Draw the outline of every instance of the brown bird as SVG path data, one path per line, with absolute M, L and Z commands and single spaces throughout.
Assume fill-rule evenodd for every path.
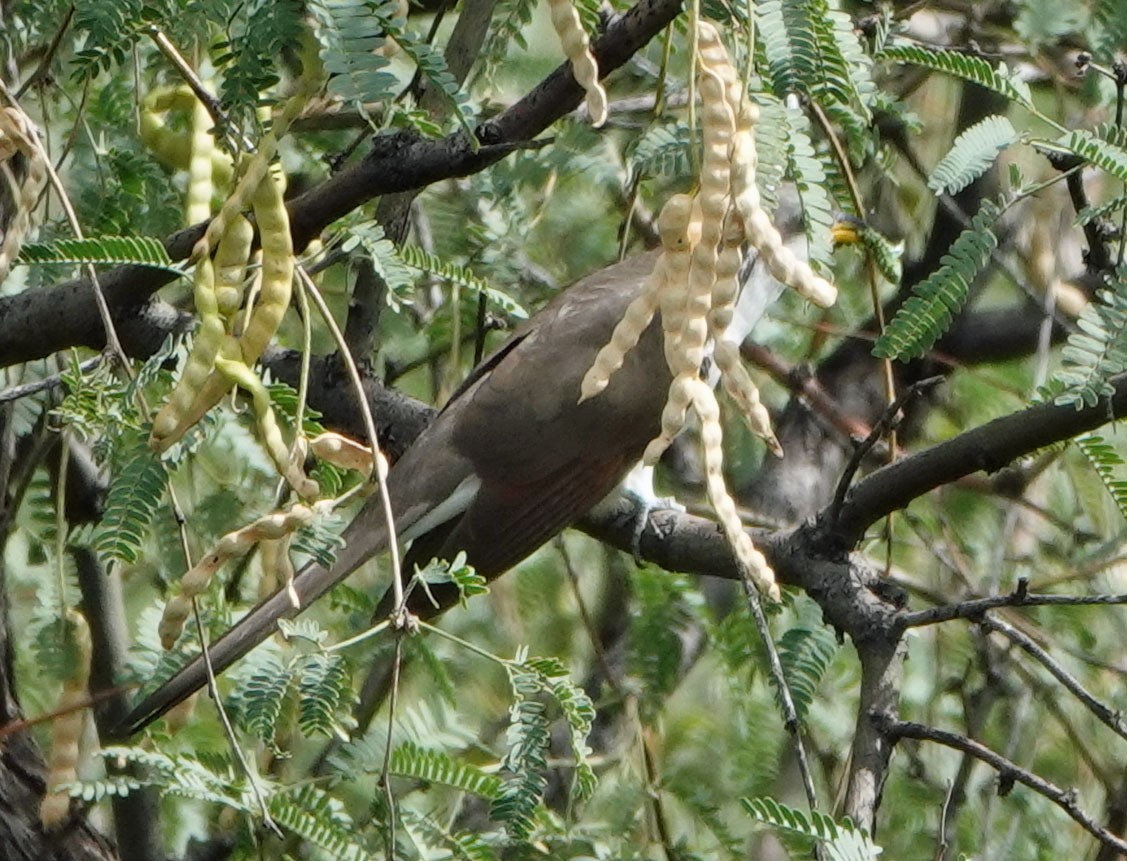
M 671 379 L 664 360 L 660 322 L 654 320 L 601 395 L 578 404 L 581 379 L 653 268 L 655 256 L 647 253 L 596 272 L 571 286 L 515 332 L 493 355 L 480 364 L 388 474 L 388 489 L 400 542 L 413 542 L 403 562 L 404 577 L 433 558 L 453 559 L 460 550 L 479 574 L 490 580 L 508 570 L 607 496 L 639 459 L 646 445 L 660 430 L 660 417 Z M 343 533 L 344 545 L 331 568 L 310 563 L 292 581 L 302 608 L 307 607 L 371 557 L 387 549 L 388 537 L 380 499 L 374 494 Z M 275 632 L 278 618 L 297 615 L 290 596 L 284 589 L 259 604 L 209 648 L 211 665 L 217 674 Z M 140 703 L 121 724 L 122 735 L 136 732 L 207 683 L 203 658 L 196 658 Z M 457 590 L 449 583 L 430 589 L 443 609 L 457 600 Z M 417 593 L 410 608 L 424 618 L 440 611 Z M 387 596 L 380 607 L 391 610 Z

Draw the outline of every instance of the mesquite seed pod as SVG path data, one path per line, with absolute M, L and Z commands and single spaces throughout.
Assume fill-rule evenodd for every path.
M 0 246 L 0 283 L 5 279 L 32 225 L 32 216 L 37 205 L 40 192 L 47 181 L 47 167 L 43 153 L 36 141 L 34 127 L 30 119 L 14 105 L 0 109 L 0 169 L 9 185 L 15 186 L 15 210 L 8 224 Z M 26 166 L 22 180 L 18 180 L 9 163 L 17 153 L 23 157 Z
M 315 515 L 314 509 L 299 502 L 286 511 L 271 513 L 236 531 L 224 535 L 213 548 L 190 569 L 180 581 L 180 591 L 167 602 L 158 630 L 163 647 L 170 650 L 183 631 L 183 625 L 190 613 L 192 599 L 203 592 L 221 566 L 231 558 L 244 555 L 261 541 L 284 538 L 312 521 Z
M 570 0 L 549 0 L 551 20 L 559 38 L 566 57 L 570 60 L 574 77 L 586 93 L 586 102 L 593 126 L 600 127 L 605 123 L 607 116 L 607 95 L 598 78 L 598 67 L 589 47 L 589 38 L 583 27 L 578 14 Z
M 50 749 L 48 754 L 46 784 L 48 791 L 41 802 L 40 819 L 45 829 L 55 828 L 66 819 L 70 805 L 70 796 L 55 789 L 61 785 L 74 782 L 77 778 L 77 766 L 80 752 L 79 746 L 87 712 L 81 707 L 89 701 L 88 687 L 92 647 L 89 627 L 83 615 L 76 610 L 68 610 L 66 618 L 67 639 L 73 655 L 71 675 L 63 684 L 57 706 L 58 716 L 52 721 Z
M 735 553 L 759 591 L 775 601 L 780 600 L 780 593 L 772 570 L 764 557 L 755 547 L 743 526 L 734 502 L 727 491 L 722 472 L 722 432 L 719 421 L 719 408 L 712 389 L 700 379 L 693 385 L 693 405 L 701 424 L 701 442 L 705 460 L 706 490 L 711 503 Z

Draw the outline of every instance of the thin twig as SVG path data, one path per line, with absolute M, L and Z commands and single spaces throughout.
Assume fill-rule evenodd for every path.
M 1015 782 L 1021 783 L 1057 805 L 1082 827 L 1101 842 L 1122 852 L 1127 852 L 1127 841 L 1105 829 L 1078 807 L 1075 789 L 1066 790 L 1021 767 L 982 744 L 959 734 L 912 722 L 897 720 L 887 714 L 874 714 L 870 716 L 884 735 L 897 739 L 907 738 L 937 743 L 965 753 L 993 767 L 999 774 L 999 795 L 1006 796 Z
M 868 436 L 857 445 L 839 480 L 829 512 L 830 523 L 836 523 L 847 492 L 861 463 L 885 433 L 891 430 L 895 425 L 898 415 L 923 393 L 941 383 L 945 378 L 941 376 L 935 376 L 918 381 L 907 388 L 903 394 L 892 402 L 873 426 Z
M 357 366 L 343 334 L 318 289 L 304 268 L 298 263 L 295 270 L 306 292 L 317 308 L 337 345 L 338 351 L 355 391 L 366 431 L 373 451 L 373 476 L 377 481 L 387 527 L 389 552 L 392 568 L 392 586 L 396 609 L 403 606 L 403 589 L 399 548 L 386 480 L 387 476 L 387 461 L 380 451 L 375 423 Z
M 384 791 L 387 805 L 387 820 L 388 834 L 386 848 L 386 861 L 395 861 L 396 808 L 395 799 L 391 783 L 390 769 L 393 734 L 402 660 L 403 631 L 398 631 L 396 637 L 389 700 L 388 722 L 383 767 L 380 783 Z
M 146 31 L 158 49 L 173 66 L 206 109 L 217 128 L 225 128 L 227 124 L 219 99 L 206 88 L 197 73 L 163 32 L 157 26 L 149 26 Z
M 35 69 L 32 73 L 16 91 L 16 98 L 22 98 L 31 87 L 37 85 L 48 77 L 48 68 L 53 61 L 74 17 L 75 11 L 73 2 L 68 7 L 63 20 Z
M 1047 594 L 1033 594 L 1022 592 L 1020 586 L 1015 592 L 935 607 L 919 611 L 902 613 L 897 617 L 896 626 L 899 631 L 959 619 L 977 620 L 987 611 L 1002 607 L 1040 606 L 1114 606 L 1127 604 L 1127 594 L 1078 596 Z
M 812 774 L 800 731 L 800 723 L 797 712 L 767 620 L 763 610 L 758 590 L 745 566 L 739 563 L 742 582 L 748 606 L 752 614 L 757 630 L 766 650 L 770 673 L 780 697 L 786 729 L 792 737 L 795 748 L 797 761 L 810 811 L 818 809 L 817 796 Z
M 1038 662 L 1069 691 L 1100 721 L 1121 737 L 1127 739 L 1127 731 L 1123 726 L 1121 714 L 1101 702 L 1081 685 L 1079 681 L 1067 671 L 1029 636 L 1003 620 L 985 614 L 977 621 L 981 627 L 1002 635 L 1018 646 Z
M 234 729 L 223 706 L 211 660 L 205 632 L 195 599 L 193 597 L 192 602 L 193 615 L 202 652 L 202 656 L 206 669 L 208 691 L 214 703 L 230 748 L 247 780 L 250 789 L 261 811 L 264 826 L 281 839 L 285 837 L 284 833 L 270 815 L 266 800 L 261 791 L 256 775 L 252 772 L 235 735 Z
M 62 384 L 64 372 L 60 372 L 36 381 L 0 390 L 0 404 L 32 395 L 42 391 L 52 389 Z M 97 368 L 104 359 L 104 355 L 100 354 L 79 364 L 77 369 L 84 374 Z

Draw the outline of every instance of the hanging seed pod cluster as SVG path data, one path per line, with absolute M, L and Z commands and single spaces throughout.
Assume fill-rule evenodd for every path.
M 270 169 L 280 138 L 305 102 L 303 94 L 291 99 L 270 132 L 264 136 L 255 155 L 249 159 L 236 186 L 193 249 L 195 306 L 200 322 L 185 368 L 171 395 L 154 419 L 149 442 L 160 452 L 175 443 L 236 385 L 251 394 L 261 439 L 278 470 L 302 498 L 313 498 L 320 492 L 316 482 L 304 476 L 299 458 L 292 457 L 274 417 L 266 389 L 252 369 L 274 336 L 290 303 L 294 270 L 294 254 L 287 211 L 283 199 L 283 177 Z M 262 242 L 257 298 L 241 317 L 238 313 L 246 286 L 253 230 L 241 211 L 251 206 Z
M 722 439 L 718 406 L 712 388 L 699 377 L 709 342 L 725 389 L 742 411 L 750 427 L 778 455 L 783 454 L 755 386 L 739 358 L 738 345 L 726 339 L 739 291 L 738 275 L 744 242 L 754 249 L 774 277 L 822 308 L 834 303 L 837 289 L 784 246 L 781 234 L 762 207 L 755 179 L 757 160 L 754 133 L 759 109 L 747 98 L 715 25 L 701 21 L 696 29 L 703 148 L 699 186 L 695 195 L 675 195 L 664 205 L 657 222 L 663 250 L 641 295 L 632 303 L 583 380 L 580 401 L 601 393 L 657 312 L 661 314 L 666 359 L 673 376 L 659 434 L 646 449 L 643 462 L 653 465 L 685 425 L 690 409 L 699 417 L 708 497 L 739 560 L 761 592 L 775 599 L 779 593 L 770 567 L 748 537 L 724 482 L 722 470 Z

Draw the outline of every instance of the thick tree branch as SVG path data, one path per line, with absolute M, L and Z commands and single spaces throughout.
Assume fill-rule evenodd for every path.
M 981 470 L 991 473 L 1001 469 L 1015 459 L 1106 424 L 1127 408 L 1127 374 L 1113 379 L 1115 394 L 1093 406 L 1077 409 L 1069 405 L 1041 404 L 1001 417 L 876 471 L 853 487 L 847 494 L 831 532 L 841 548 L 851 548 L 857 544 L 869 526 L 931 490 Z

